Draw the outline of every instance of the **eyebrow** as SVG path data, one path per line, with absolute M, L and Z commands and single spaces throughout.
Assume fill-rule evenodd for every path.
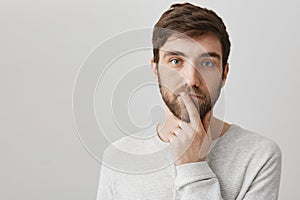
M 167 56 L 171 56 L 176 55 L 179 56 L 177 55 L 185 57 L 187 56 L 182 52 L 176 51 L 166 51 L 165 55 L 164 53 L 164 58 Z
M 199 56 L 202 57 L 214 57 L 220 60 L 221 60 L 221 58 L 220 54 L 219 54 L 215 52 L 205 52 L 207 53 L 203 53 Z
M 220 60 L 221 60 L 221 58 L 220 54 L 219 54 L 215 52 L 207 52 L 200 54 L 200 57 L 214 57 Z M 165 58 L 167 56 L 174 56 L 174 55 L 186 57 L 186 56 L 183 52 L 177 51 L 166 51 L 166 52 L 163 57 Z

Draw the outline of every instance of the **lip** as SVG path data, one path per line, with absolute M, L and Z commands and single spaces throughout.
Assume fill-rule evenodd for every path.
M 190 97 L 202 99 L 205 98 L 201 95 L 199 95 L 188 93 L 190 96 Z M 181 96 L 179 95 L 181 94 L 177 95 L 177 97 Z
M 196 98 L 203 99 L 203 97 L 195 94 L 189 94 L 190 96 Z

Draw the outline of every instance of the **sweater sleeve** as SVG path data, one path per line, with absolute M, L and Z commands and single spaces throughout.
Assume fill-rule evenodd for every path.
M 176 166 L 177 171 L 177 175 L 175 179 L 176 200 L 212 200 L 210 199 L 218 200 L 222 200 L 221 191 L 218 179 L 211 169 L 206 161 L 190 163 Z M 252 180 L 250 185 L 246 191 L 241 192 L 237 199 L 248 200 L 278 200 L 281 169 L 281 152 L 279 148 L 276 144 L 273 144 L 267 153 L 265 154 L 269 156 L 265 158 L 263 163 L 258 169 L 255 174 L 255 176 Z M 244 180 L 251 179 L 251 177 L 244 177 Z M 255 165 L 261 165 L 258 163 L 252 163 Z
M 97 196 L 97 200 L 113 200 L 112 184 L 111 177 L 110 169 L 106 167 L 106 166 L 102 164 L 101 168 L 100 177 L 98 188 Z
M 281 168 L 282 156 L 280 148 L 274 143 L 272 143 L 268 149 L 268 155 L 265 160 L 260 167 L 255 177 L 244 198 L 244 200 L 277 200 L 279 195 L 279 191 L 281 172 Z
M 199 200 L 197 199 L 206 200 L 212 200 L 210 199 L 218 200 L 222 200 L 220 189 L 219 182 L 216 176 L 210 168 L 206 160 L 201 162 L 189 163 L 177 166 L 176 165 L 177 175 L 175 179 L 176 199 L 181 200 Z

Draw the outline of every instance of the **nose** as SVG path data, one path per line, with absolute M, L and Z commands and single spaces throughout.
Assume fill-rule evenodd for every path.
M 197 68 L 191 64 L 187 64 L 189 65 L 184 66 L 183 71 L 183 76 L 188 84 L 188 85 L 192 87 L 194 86 L 199 87 L 200 83 L 200 74 Z

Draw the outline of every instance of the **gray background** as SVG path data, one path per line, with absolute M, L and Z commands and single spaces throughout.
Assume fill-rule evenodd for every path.
M 1 95 L 0 114 L 1 120 L 0 153 L 1 157 L 0 172 L 0 199 L 10 200 L 23 199 L 96 199 L 97 188 L 100 168 L 100 164 L 89 155 L 82 146 L 76 134 L 72 116 L 72 93 L 74 80 L 82 62 L 95 46 L 112 35 L 135 28 L 150 27 L 157 21 L 161 13 L 166 10 L 173 1 L 142 0 L 120 1 L 80 1 L 54 0 L 50 1 L 16 0 L 1 0 L 0 5 L 0 48 L 1 58 L 0 79 Z M 283 155 L 283 163 L 280 199 L 298 199 L 299 160 L 298 151 L 300 135 L 297 127 L 300 105 L 300 96 L 298 91 L 300 68 L 298 60 L 300 51 L 299 4 L 296 0 L 277 1 L 267 0 L 262 1 L 254 0 L 250 1 L 230 0 L 226 1 L 209 0 L 205 1 L 190 1 L 213 9 L 223 17 L 232 40 L 232 50 L 230 58 L 230 73 L 226 88 L 226 121 L 235 123 L 271 138 L 280 145 Z

